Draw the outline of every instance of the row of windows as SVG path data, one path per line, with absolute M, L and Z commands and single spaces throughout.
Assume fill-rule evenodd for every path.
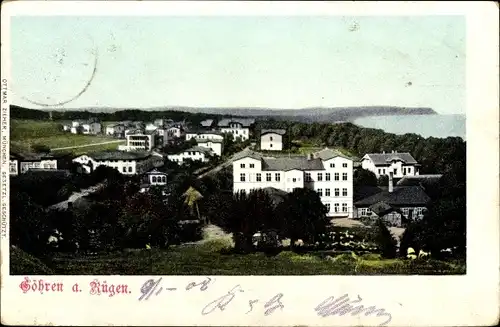
M 123 167 L 122 170 L 124 173 L 127 172 L 127 167 Z M 132 167 L 128 167 L 128 172 L 132 172 L 133 170 L 133 168 Z
M 237 135 L 239 134 L 239 131 L 237 130 L 231 130 L 228 132 L 232 132 L 230 133 Z M 245 130 L 241 130 L 241 134 L 246 135 L 247 133 L 247 131 Z
M 372 215 L 372 212 L 370 208 L 360 208 L 359 211 L 360 216 L 368 216 Z M 423 207 L 418 207 L 413 210 L 413 215 L 419 216 L 423 214 Z M 402 212 L 405 217 L 408 217 L 410 213 L 410 208 L 402 208 Z
M 267 182 L 271 182 L 272 180 L 272 174 L 270 173 L 266 173 L 266 180 Z M 275 180 L 276 182 L 280 182 L 281 180 L 281 174 L 279 173 L 275 173 Z M 245 182 L 246 180 L 246 175 L 245 173 L 241 173 L 240 176 L 240 182 Z M 257 182 L 261 182 L 262 180 L 262 175 L 261 173 L 257 173 L 256 176 L 256 180 Z M 293 181 L 296 182 L 296 180 L 294 177 Z
M 246 164 L 245 163 L 241 163 L 240 166 L 240 168 L 246 168 Z M 249 164 L 249 168 L 255 168 L 255 164 L 251 163 Z
M 348 164 L 346 163 L 342 163 L 342 167 L 345 168 L 349 167 L 348 166 Z M 330 163 L 330 168 L 335 168 L 335 163 Z
M 334 212 L 336 213 L 340 212 L 347 213 L 348 211 L 348 204 L 346 203 L 342 203 L 342 211 L 340 211 L 340 204 L 338 203 L 334 203 Z M 327 207 L 329 213 L 330 211 L 331 213 L 331 205 L 332 204 L 328 203 L 324 205 Z
M 166 183 L 166 176 L 153 176 L 152 179 L 152 183 L 157 183 L 161 182 Z
M 311 173 L 306 173 L 305 177 L 305 181 L 308 182 L 309 182 L 313 181 L 311 175 Z M 317 173 L 317 181 L 323 181 L 323 173 Z M 325 181 L 331 181 L 331 174 L 329 173 L 325 173 Z M 348 179 L 348 173 L 342 173 L 342 179 L 343 181 L 347 181 Z M 334 173 L 334 179 L 335 181 L 339 181 L 340 179 L 340 174 L 338 173 Z
M 410 174 L 412 173 L 412 168 L 410 167 L 403 167 L 403 175 Z M 380 169 L 379 167 L 378 172 L 378 174 L 386 174 L 386 169 Z M 393 174 L 396 175 L 397 175 L 397 168 L 394 168 L 393 170 Z
M 339 197 L 340 195 L 340 189 L 338 188 L 334 188 L 334 195 L 335 197 Z M 331 189 L 326 187 L 324 195 L 327 196 L 331 196 Z M 343 188 L 342 191 L 342 196 L 348 196 L 348 192 L 347 188 Z M 323 189 L 319 188 L 318 188 L 316 192 L 317 192 L 319 196 L 323 196 Z

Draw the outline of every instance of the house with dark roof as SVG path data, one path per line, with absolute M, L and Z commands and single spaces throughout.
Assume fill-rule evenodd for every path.
M 420 166 L 410 153 L 406 152 L 399 153 L 395 150 L 390 153 L 373 153 L 365 154 L 361 160 L 361 167 L 371 171 L 378 177 L 392 173 L 394 178 L 400 178 L 406 176 L 411 176 L 418 175 Z
M 211 157 L 215 155 L 211 149 L 207 147 L 197 146 L 192 147 L 180 152 L 176 154 L 171 154 L 167 155 L 168 160 L 175 162 L 182 165 L 187 160 L 206 162 L 208 162 Z
M 286 134 L 286 130 L 282 129 L 262 129 L 260 133 L 260 149 L 268 151 L 279 151 L 283 150 L 284 146 L 284 138 Z
M 308 188 L 317 192 L 321 200 L 328 210 L 328 215 L 334 218 L 348 217 L 353 218 L 353 163 L 351 159 L 345 156 L 337 154 L 330 154 L 325 151 L 316 157 L 311 156 L 288 157 L 272 155 L 267 155 L 249 150 L 242 152 L 233 159 L 233 192 L 249 192 L 254 189 L 261 189 L 270 187 L 291 193 L 295 188 Z
M 101 152 L 97 152 L 81 155 L 73 159 L 73 162 L 77 163 L 83 166 L 86 172 L 89 173 L 98 167 L 102 165 L 116 169 L 123 174 L 128 175 L 132 175 L 141 174 L 149 171 L 156 167 L 160 167 L 164 164 L 162 156 L 154 155 L 149 152 L 144 152 L 132 151 L 128 152 L 118 151 L 103 151 Z
M 356 188 L 354 204 L 355 210 L 355 218 L 361 218 L 366 217 L 371 218 L 375 218 L 379 217 L 392 226 L 401 227 L 410 220 L 418 220 L 423 218 L 424 211 L 430 203 L 431 199 L 420 185 L 398 186 L 393 186 L 393 178 L 389 175 L 389 183 L 387 187 L 364 187 Z
M 14 175 L 23 174 L 33 169 L 55 170 L 68 168 L 70 160 L 69 156 L 65 154 L 41 153 L 25 153 L 11 152 L 10 155 L 9 167 L 9 171 L 10 175 Z
M 229 134 L 233 135 L 233 139 L 239 139 L 244 142 L 250 138 L 251 128 L 255 123 L 255 119 L 247 118 L 232 118 L 230 119 L 223 119 L 218 122 L 218 128 L 220 132 Z
M 142 180 L 143 182 L 140 187 L 140 192 L 146 192 L 153 186 L 163 186 L 167 185 L 167 173 L 159 171 L 157 168 L 154 169 L 148 172 L 144 173 Z
M 76 134 L 100 134 L 102 131 L 102 126 L 100 122 L 97 118 L 91 118 L 87 120 L 77 120 L 72 122 L 72 126 L 70 128 L 71 133 Z
M 216 156 L 221 156 L 223 152 L 223 140 L 217 139 L 196 138 L 197 145 L 200 147 L 204 147 L 212 150 L 213 154 L 218 155 Z

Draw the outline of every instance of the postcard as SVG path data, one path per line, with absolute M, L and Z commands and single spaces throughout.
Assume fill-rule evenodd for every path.
M 497 325 L 499 318 L 499 135 L 498 6 L 492 2 L 422 2 L 122 1 L 12 1 L 2 5 L 1 216 L 1 318 L 4 325 L 307 326 L 418 326 Z

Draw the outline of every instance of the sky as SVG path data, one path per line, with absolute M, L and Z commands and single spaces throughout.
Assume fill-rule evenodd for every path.
M 45 108 L 31 102 L 52 105 L 77 98 L 57 108 L 104 107 L 127 108 L 141 108 L 165 106 L 218 107 L 257 107 L 294 109 L 310 107 L 332 107 L 378 105 L 417 107 L 430 107 L 442 114 L 465 114 L 465 18 L 461 16 L 361 17 L 323 16 L 252 16 L 235 17 L 225 16 L 143 17 L 16 16 L 11 18 L 11 88 L 14 103 L 32 108 Z M 98 63 L 94 75 L 95 55 Z

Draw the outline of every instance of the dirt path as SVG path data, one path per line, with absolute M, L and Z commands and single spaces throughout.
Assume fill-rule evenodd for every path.
M 88 144 L 75 146 L 65 147 L 56 148 L 52 148 L 51 151 L 63 150 L 79 148 L 90 147 L 100 145 L 101 145 L 124 142 L 124 140 L 116 140 L 112 141 L 109 141 L 97 143 Z

